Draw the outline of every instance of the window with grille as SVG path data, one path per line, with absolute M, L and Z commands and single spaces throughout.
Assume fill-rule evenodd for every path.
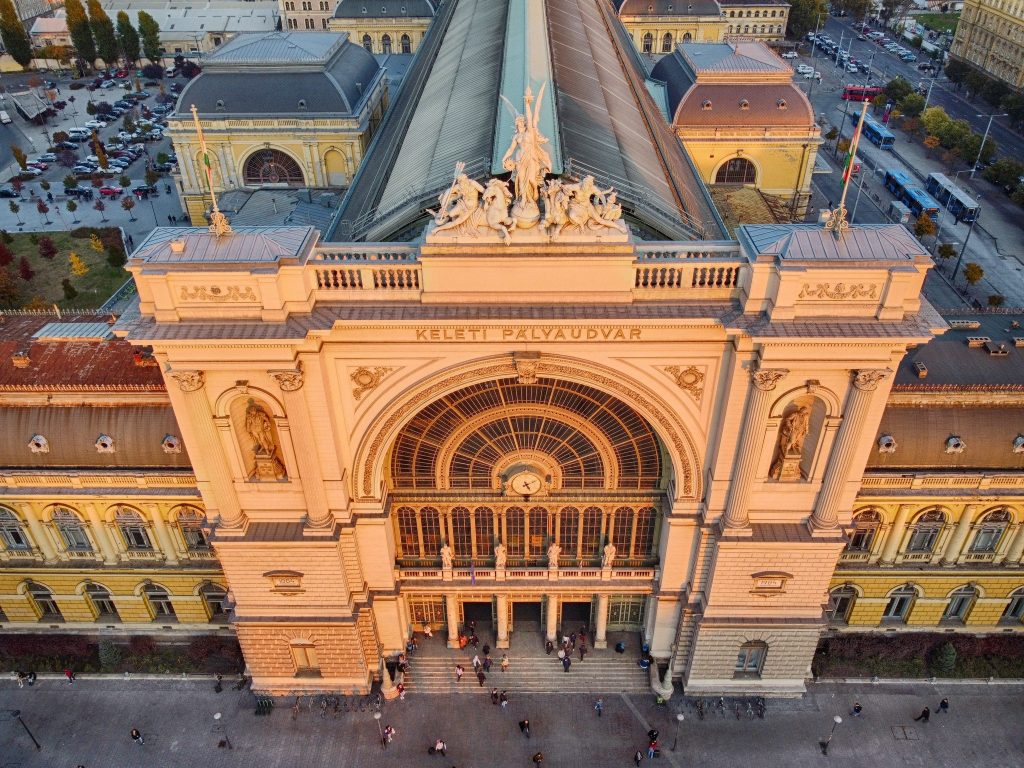
M 915 599 L 917 595 L 916 591 L 910 584 L 897 589 L 890 593 L 889 600 L 883 613 L 883 620 L 905 622 Z
M 618 507 L 614 513 L 614 518 L 610 538 L 617 550 L 617 557 L 624 558 L 629 558 L 634 522 L 634 510 L 629 507 Z
M 646 599 L 644 595 L 612 595 L 609 600 L 609 614 L 608 621 L 609 625 L 617 627 L 630 626 L 640 626 L 643 622 Z
M 968 550 L 973 553 L 994 553 L 998 546 L 1011 520 L 1011 516 L 1007 510 L 998 510 L 989 513 L 983 517 L 977 526 L 975 535 Z
M 411 54 L 411 40 L 409 36 L 405 34 L 403 34 L 400 39 L 401 53 L 404 54 Z
M 856 515 L 853 520 L 854 530 L 847 547 L 847 551 L 856 552 L 870 552 L 876 534 L 881 521 L 881 517 L 878 512 L 871 510 Z
M 146 523 L 138 512 L 128 509 L 120 509 L 114 517 L 128 550 L 152 550 L 153 546 L 148 533 Z
M 474 520 L 476 551 L 477 558 L 490 558 L 493 554 L 495 545 L 493 527 L 494 511 L 488 507 L 477 507 L 474 511 Z
M 955 590 L 950 596 L 949 601 L 943 614 L 942 620 L 964 623 L 977 597 L 977 590 L 968 584 Z
M 672 36 L 670 33 L 666 33 L 663 37 L 662 42 L 662 52 L 667 53 L 671 52 L 672 48 Z
M 536 560 L 546 555 L 546 546 L 548 534 L 548 510 L 543 507 L 534 507 L 529 510 L 529 558 Z
M 421 626 L 429 624 L 435 627 L 446 624 L 447 620 L 445 609 L 444 596 L 416 596 L 407 598 L 407 603 L 409 607 L 411 622 Z
M 85 527 L 78 515 L 66 508 L 56 508 L 52 514 L 52 520 L 67 551 L 88 552 L 92 550 L 91 543 L 86 532 Z
M 907 552 L 914 553 L 927 553 L 933 551 L 938 537 L 942 530 L 946 520 L 945 514 L 940 511 L 934 510 L 925 513 L 919 517 L 913 528 L 907 547 Z
M 576 559 L 578 555 L 579 510 L 574 507 L 566 507 L 561 509 L 560 516 L 559 544 L 562 550 L 562 555 L 567 558 Z
M 397 510 L 396 517 L 398 525 L 398 532 L 400 555 L 404 557 L 421 557 L 418 527 L 416 510 L 410 507 L 402 507 Z
M 392 41 L 390 35 L 384 34 L 381 40 L 382 54 L 388 55 L 392 53 Z
M 602 509 L 598 507 L 589 507 L 584 510 L 583 517 L 583 525 L 581 543 L 581 560 L 591 560 L 596 558 L 602 546 L 602 538 L 601 533 L 603 513 Z
M 421 518 L 423 549 L 425 558 L 439 558 L 445 537 L 442 532 L 437 509 L 430 507 L 424 507 L 421 511 Z
M 452 538 L 451 545 L 454 551 L 455 558 L 459 560 L 469 560 L 472 556 L 472 541 L 469 509 L 464 507 L 455 507 L 450 511 Z
M 756 169 L 752 162 L 745 158 L 734 158 L 729 160 L 720 167 L 716 175 L 715 183 L 720 184 L 754 184 L 756 181 Z
M 505 510 L 506 549 L 508 558 L 524 558 L 524 509 L 517 507 L 510 507 Z
M 648 33 L 643 36 L 642 41 L 642 49 L 644 53 L 651 53 L 653 49 L 653 34 Z
M 835 623 L 847 623 L 857 596 L 856 590 L 851 587 L 844 586 L 833 589 L 829 594 L 829 601 L 827 611 L 828 618 Z
M 211 621 L 226 621 L 228 616 L 227 599 L 227 591 L 221 586 L 214 584 L 206 584 L 201 588 L 200 593 Z
M 362 44 L 365 50 L 371 53 L 373 52 L 372 39 L 369 35 L 364 35 L 362 38 Z
M 190 507 L 180 508 L 177 513 L 176 518 L 179 529 L 189 551 L 208 551 L 210 546 L 205 533 L 202 527 L 205 522 L 205 516 L 200 510 Z
M 637 512 L 634 548 L 632 555 L 635 558 L 648 558 L 653 554 L 656 513 L 655 507 L 642 507 Z
M 1003 612 L 1000 619 L 1000 623 L 1020 623 L 1024 617 L 1024 588 L 1019 588 L 1010 594 L 1010 600 Z
M 17 551 L 25 551 L 30 550 L 31 546 L 20 521 L 12 511 L 0 507 L 0 537 L 6 549 Z

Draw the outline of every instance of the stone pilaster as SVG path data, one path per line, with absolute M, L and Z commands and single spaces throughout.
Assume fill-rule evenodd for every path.
M 446 616 L 448 628 L 448 648 L 457 648 L 459 636 L 459 623 L 457 599 L 455 595 L 449 594 L 445 596 Z
M 166 564 L 175 566 L 179 563 L 178 556 L 178 551 L 171 533 L 163 517 L 158 505 L 150 503 L 144 505 L 151 518 L 159 549 L 163 552 Z
M 750 535 L 748 512 L 749 501 L 762 441 L 754 437 L 763 434 L 763 427 L 771 402 L 771 394 L 780 380 L 789 372 L 784 369 L 765 369 L 759 368 L 751 372 L 752 385 L 741 432 L 740 445 L 733 474 L 728 501 L 722 523 L 723 531 L 733 535 Z
M 607 648 L 607 626 L 609 606 L 609 596 L 603 593 L 598 595 L 598 599 L 594 647 L 599 649 L 603 648 Z
M 91 528 L 96 543 L 105 565 L 117 565 L 119 558 L 117 544 L 110 537 L 110 533 L 98 511 L 95 504 L 88 502 L 82 505 Z
M 879 562 L 883 566 L 889 566 L 893 565 L 905 532 L 912 506 L 908 504 L 899 506 L 896 516 L 888 534 Z
M 872 395 L 881 380 L 890 374 L 888 369 L 858 370 L 854 376 L 852 388 L 843 419 L 815 508 L 809 523 L 812 532 L 832 533 L 839 525 L 839 507 L 852 469 L 854 456 L 862 439 L 863 423 L 869 407 Z
M 23 502 L 20 506 L 25 519 L 26 524 L 32 536 L 34 542 L 42 554 L 45 562 L 55 562 L 58 558 L 57 553 L 52 541 L 37 515 L 36 510 L 29 504 Z
M 559 607 L 559 600 L 558 596 L 549 594 L 547 597 L 546 622 L 545 633 L 547 641 L 555 642 L 557 638 L 557 630 Z
M 497 596 L 497 639 L 496 644 L 497 648 L 509 648 L 509 643 L 508 612 L 508 595 L 501 594 Z
M 1022 555 L 1024 555 L 1024 524 L 1019 525 L 1014 538 L 1009 548 L 1005 559 L 1003 563 L 1010 566 L 1019 566 Z

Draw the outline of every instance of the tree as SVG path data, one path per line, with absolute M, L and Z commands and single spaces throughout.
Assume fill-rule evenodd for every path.
M 1016 93 L 1012 93 L 1003 99 L 1002 107 L 1007 113 L 1012 123 L 1017 126 L 1021 125 L 1024 121 L 1024 95 Z
M 127 189 L 131 185 L 131 181 L 129 176 L 123 173 L 119 178 L 119 186 L 123 189 Z
M 1020 177 L 1024 175 L 1024 163 L 1008 158 L 1002 158 L 983 170 L 982 175 L 985 179 L 998 186 L 1012 190 L 1018 186 Z
M 159 178 L 159 174 L 151 168 L 146 170 L 144 177 L 146 184 L 150 186 L 155 186 Z
M 77 297 L 78 293 L 77 289 L 72 284 L 69 278 L 64 278 L 62 281 L 62 287 L 65 299 L 68 300 L 72 300 Z
M 102 241 L 98 235 L 94 231 L 90 236 L 90 246 L 93 251 L 97 253 L 103 253 L 104 249 L 104 245 Z
M 7 51 L 12 57 L 23 69 L 27 68 L 33 57 L 30 40 L 28 35 L 12 0 L 0 0 L 0 37 Z
M 79 220 L 77 219 L 76 212 L 78 207 L 77 203 L 73 200 L 69 200 L 66 204 L 66 208 L 73 217 L 73 223 L 78 223 Z
M 91 270 L 88 266 L 78 254 L 72 251 L 69 255 L 69 262 L 72 275 L 79 277 L 86 275 Z
M 124 117 L 122 123 L 123 130 L 129 133 L 134 133 L 136 129 L 136 125 L 130 113 L 126 113 Z
M 957 83 L 962 82 L 970 70 L 970 67 L 960 60 L 949 58 L 944 69 L 947 76 L 952 82 Z
M 6 244 L 0 243 L 0 266 L 5 267 L 10 265 L 13 260 L 13 254 L 10 249 Z
M 85 61 L 90 67 L 94 64 L 96 57 L 96 47 L 93 36 L 85 10 L 80 0 L 65 0 L 65 13 L 69 34 L 73 45 L 79 57 Z
M 94 209 L 101 213 L 101 221 L 106 222 L 107 220 L 104 213 L 106 207 L 102 200 L 97 200 L 94 205 Z
M 159 35 L 160 31 L 158 24 L 152 16 L 144 11 L 138 12 L 138 29 L 141 41 L 142 49 L 147 59 L 154 63 L 158 64 L 161 56 L 161 48 Z
M 17 144 L 11 144 L 10 147 L 12 155 L 22 170 L 27 169 L 27 155 Z
M 991 307 L 998 307 L 1002 306 L 1005 300 L 1005 297 L 999 294 L 991 294 L 988 298 L 988 305 Z
M 109 160 L 102 145 L 98 141 L 95 147 L 95 151 L 98 165 L 101 169 L 106 170 L 109 168 Z
M 58 250 L 55 244 L 51 238 L 46 236 L 40 238 L 38 245 L 38 252 L 41 258 L 49 260 L 53 259 L 57 255 Z
M 921 126 L 919 118 L 914 117 L 905 117 L 901 125 L 902 128 L 908 135 L 913 136 L 919 132 Z
M 111 245 L 107 250 L 107 261 L 113 268 L 123 268 L 127 260 L 127 257 L 123 249 L 112 243 Z
M 914 228 L 914 233 L 917 237 L 922 239 L 935 234 L 936 230 L 935 222 L 926 214 L 922 213 L 916 220 Z
M 0 269 L 0 308 L 11 309 L 18 307 L 20 304 L 20 289 L 7 267 Z
M 908 10 L 913 4 L 913 0 L 882 0 L 882 6 L 878 13 L 887 23 L 895 19 L 903 19 L 906 15 Z
M 77 188 L 78 186 L 78 180 L 73 174 L 69 174 L 64 177 L 63 182 L 64 188 L 65 186 L 65 191 Z
M 788 22 L 787 32 L 790 37 L 796 39 L 803 39 L 808 32 L 813 31 L 816 27 L 819 16 L 827 20 L 828 12 L 826 3 L 822 0 L 791 0 L 791 5 Z
M 940 646 L 935 653 L 932 662 L 932 670 L 937 677 L 941 677 L 948 678 L 953 676 L 957 659 L 957 653 L 954 646 L 948 641 Z
M 118 45 L 113 23 L 100 4 L 98 0 L 87 0 L 89 23 L 99 56 L 107 65 L 116 64 L 118 57 Z
M 897 102 L 914 92 L 913 86 L 903 77 L 898 76 L 887 83 L 884 88 L 884 92 L 890 101 Z
M 900 110 L 904 115 L 912 118 L 916 118 L 920 116 L 924 110 L 925 104 L 925 98 L 919 94 L 915 93 L 910 93 L 899 99 L 897 103 Z
M 30 265 L 26 257 L 23 255 L 19 261 L 18 269 L 20 278 L 25 281 L 30 281 L 34 278 L 35 274 Z
M 119 46 L 122 54 L 127 63 L 133 65 L 138 61 L 140 53 L 140 39 L 138 33 L 132 25 L 130 18 L 124 10 L 117 13 L 117 34 Z
M 886 106 L 887 102 L 887 98 L 885 94 L 879 94 L 872 98 L 871 105 L 874 113 L 876 114 Z
M 951 243 L 944 243 L 938 246 L 937 254 L 942 260 L 947 260 L 956 255 L 956 251 L 955 246 Z
M 96 115 L 97 110 L 95 104 L 89 100 L 86 105 L 86 111 L 88 115 L 92 116 Z
M 923 111 L 921 118 L 923 124 L 928 134 L 933 135 L 940 136 L 945 125 L 951 121 L 948 115 L 942 107 L 934 106 Z
M 923 144 L 927 151 L 927 154 L 931 157 L 935 149 L 939 147 L 940 141 L 938 137 L 934 135 L 927 135 L 923 142 Z
M 964 276 L 967 283 L 972 286 L 978 283 L 984 276 L 984 270 L 978 263 L 970 262 L 965 265 L 964 272 Z
M 125 211 L 129 213 L 130 221 L 135 221 L 132 211 L 136 204 L 135 199 L 131 196 L 127 196 L 121 200 L 121 206 Z
M 20 206 L 12 200 L 9 204 L 10 211 L 17 217 L 18 224 L 20 225 L 23 223 L 19 216 Z
M 46 225 L 51 223 L 48 218 L 49 208 L 43 199 L 39 199 L 36 206 L 38 211 L 44 218 Z

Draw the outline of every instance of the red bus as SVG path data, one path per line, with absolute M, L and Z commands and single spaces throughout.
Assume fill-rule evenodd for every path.
M 872 100 L 883 92 L 882 88 L 878 86 L 861 86 L 850 84 L 845 87 L 842 96 L 843 100 L 864 102 Z

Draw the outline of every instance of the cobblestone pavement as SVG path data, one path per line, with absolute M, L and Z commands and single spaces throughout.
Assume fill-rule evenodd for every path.
M 1024 686 L 896 685 L 814 685 L 802 700 L 769 701 L 766 719 L 748 719 L 744 703 L 738 720 L 730 705 L 724 717 L 716 711 L 699 720 L 694 709 L 677 696 L 665 707 L 657 707 L 651 696 L 604 695 L 604 716 L 598 720 L 589 694 L 514 696 L 507 712 L 478 696 L 409 695 L 405 702 L 386 703 L 380 723 L 397 728 L 395 743 L 382 752 L 376 723 L 369 711 L 321 715 L 315 708 L 294 718 L 286 701 L 267 717 L 254 717 L 252 695 L 227 689 L 218 695 L 209 681 L 79 680 L 73 687 L 56 680 L 40 680 L 35 688 L 18 689 L 12 680 L 0 681 L 0 766 L 7 768 L 109 768 L 160 768 L 258 766 L 262 768 L 414 766 L 445 768 L 531 767 L 530 755 L 543 750 L 546 768 L 630 768 L 634 751 L 645 746 L 648 727 L 661 729 L 662 754 L 653 764 L 669 768 L 696 766 L 902 766 L 1011 768 L 1022 765 L 1024 740 L 1020 727 Z M 928 724 L 911 720 L 925 705 L 935 709 L 942 696 L 950 697 L 951 714 L 933 714 Z M 43 748 L 37 751 L 17 721 L 7 715 L 16 708 Z M 835 714 L 843 716 L 825 758 L 818 742 L 829 734 Z M 428 756 L 427 747 L 440 736 L 449 746 L 447 758 Z M 675 716 L 681 707 L 685 716 L 674 753 Z M 530 719 L 532 739 L 524 738 L 516 724 L 525 717 Z M 134 745 L 128 733 L 132 727 L 140 728 L 146 744 Z M 861 718 L 847 717 L 854 699 L 865 707 Z M 226 736 L 233 749 L 217 746 Z

